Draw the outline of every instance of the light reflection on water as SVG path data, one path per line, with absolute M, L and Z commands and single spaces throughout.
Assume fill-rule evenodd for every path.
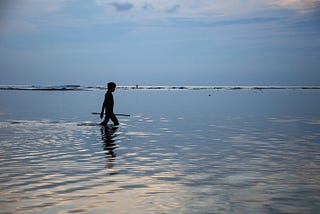
M 7 105 L 1 105 L 0 138 L 0 213 L 145 213 L 317 213 L 320 207 L 320 127 L 318 96 L 318 92 L 274 92 L 266 93 L 238 92 L 216 93 L 209 97 L 206 92 L 120 92 L 114 95 L 121 112 L 138 111 L 129 118 L 119 118 L 121 125 L 118 129 L 103 128 L 92 122 L 95 118 L 87 114 L 97 108 L 103 93 L 95 92 L 60 93 L 44 92 L 13 92 L 0 92 Z M 25 97 L 31 101 L 23 105 L 18 101 Z M 47 100 L 39 105 L 38 100 Z M 43 119 L 49 113 L 49 119 Z
M 183 117 L 172 123 L 167 117 L 151 118 L 141 115 L 123 121 L 119 129 L 104 128 L 88 122 L 81 123 L 43 120 L 33 121 L 6 121 L 0 123 L 1 133 L 0 168 L 2 172 L 0 176 L 1 194 L 0 205 L 3 213 L 61 213 L 84 212 L 104 213 L 109 212 L 127 212 L 140 213 L 144 211 L 155 213 L 192 213 L 197 212 L 206 213 L 271 213 L 287 212 L 292 213 L 303 213 L 314 212 L 320 208 L 319 139 L 319 124 L 302 118 L 270 118 L 264 121 L 264 127 L 259 127 L 255 121 L 250 121 L 239 118 L 229 118 L 225 121 L 188 125 Z M 299 126 L 300 133 L 287 134 L 295 130 Z

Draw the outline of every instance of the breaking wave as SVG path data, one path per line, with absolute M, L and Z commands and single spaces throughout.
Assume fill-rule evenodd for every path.
M 137 86 L 118 86 L 117 89 L 122 90 L 315 90 L 320 89 L 320 86 L 141 86 L 135 85 Z M 104 86 L 93 86 L 71 85 L 55 85 L 51 86 L 35 85 L 0 85 L 0 90 L 29 90 L 52 91 L 74 91 L 97 90 L 104 90 L 108 87 Z

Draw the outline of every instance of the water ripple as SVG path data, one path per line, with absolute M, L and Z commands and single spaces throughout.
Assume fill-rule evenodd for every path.
M 15 120 L 0 122 L 1 133 L 0 168 L 3 173 L 0 176 L 0 204 L 3 213 L 30 213 L 125 212 L 129 210 L 141 210 L 152 213 L 192 213 L 198 211 L 212 213 L 276 213 L 280 212 L 301 213 L 312 212 L 319 209 L 320 176 L 319 172 L 320 160 L 320 136 L 318 120 L 309 120 L 302 118 L 273 118 L 264 120 L 261 128 L 260 122 L 239 118 L 231 118 L 221 121 L 194 124 L 190 126 L 183 117 L 179 117 L 175 122 L 162 116 L 158 118 L 149 116 L 137 115 L 119 128 L 101 127 L 85 121 L 80 123 L 61 121 L 39 120 Z

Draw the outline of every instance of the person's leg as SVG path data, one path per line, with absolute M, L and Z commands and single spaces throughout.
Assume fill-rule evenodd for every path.
M 113 122 L 115 126 L 119 125 L 119 122 L 116 116 L 114 115 L 116 114 L 111 114 L 110 117 Z
M 105 116 L 104 120 L 99 124 L 102 125 L 104 126 L 107 125 L 108 122 L 110 118 L 108 115 L 105 115 Z

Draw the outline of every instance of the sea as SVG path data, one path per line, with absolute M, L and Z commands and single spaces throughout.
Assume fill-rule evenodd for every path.
M 115 128 L 110 120 L 108 127 L 100 126 L 101 119 L 94 112 L 100 113 L 105 91 L 105 86 L 64 85 L 60 86 L 29 86 L 1 85 L 0 93 L 0 213 L 185 213 L 319 213 L 320 206 L 320 87 L 316 86 L 138 86 L 119 86 L 114 93 L 115 113 L 126 114 L 117 116 L 121 125 Z

